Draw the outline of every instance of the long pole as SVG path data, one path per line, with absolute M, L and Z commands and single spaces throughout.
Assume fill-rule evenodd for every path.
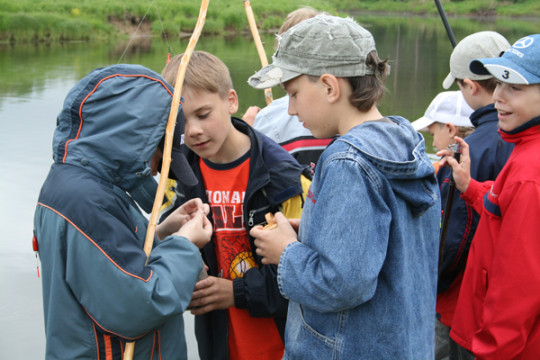
M 455 189 L 455 182 L 453 178 L 453 172 L 451 172 L 450 175 L 447 194 L 445 207 L 443 213 L 439 244 L 439 253 L 438 272 L 440 275 L 443 258 L 446 240 L 448 230 L 448 226 Z M 457 144 L 452 144 L 454 152 L 454 157 L 459 163 L 461 155 L 461 147 Z
M 244 5 L 246 12 L 252 35 L 255 43 L 262 66 L 263 67 L 267 66 L 268 62 L 267 58 L 258 30 L 255 20 L 251 5 L 249 0 L 243 0 Z M 270 88 L 264 89 L 266 102 L 268 106 L 273 100 L 272 92 Z
M 435 3 L 437 7 L 439 13 L 442 20 L 448 36 L 452 45 L 454 48 L 457 44 L 455 37 L 443 7 L 440 1 L 441 0 L 435 0 Z
M 453 196 L 455 189 L 455 183 L 453 179 L 453 175 L 451 172 L 450 176 L 446 202 L 443 214 L 439 243 L 439 257 L 438 268 L 440 274 L 446 240 L 451 209 L 453 201 Z M 443 7 L 440 0 L 434 0 L 452 46 L 454 49 L 457 44 L 455 37 Z M 459 162 L 461 150 L 458 144 L 456 151 L 454 153 L 454 157 Z
M 200 11 L 197 23 L 191 37 L 186 50 L 180 63 L 175 85 L 171 107 L 165 133 L 165 137 L 162 166 L 160 174 L 160 178 L 145 239 L 144 250 L 148 258 L 151 251 L 154 240 L 155 232 L 160 211 L 165 192 L 170 167 L 171 159 L 173 136 L 177 118 L 185 75 L 187 68 L 189 62 L 204 25 L 209 2 L 209 0 L 202 0 Z M 133 358 L 135 342 L 126 343 L 123 360 L 130 360 Z

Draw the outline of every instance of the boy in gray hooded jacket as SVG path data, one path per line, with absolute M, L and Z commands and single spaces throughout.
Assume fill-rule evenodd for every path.
M 281 36 L 272 64 L 251 77 L 249 81 L 253 87 L 263 88 L 282 84 L 290 97 L 289 113 L 296 115 L 316 137 L 340 136 L 321 154 L 300 222 L 290 221 L 276 213 L 278 228 L 270 231 L 258 227 L 250 230 L 264 263 L 278 264 L 278 285 L 283 296 L 289 300 L 284 359 L 434 359 L 434 328 L 440 201 L 433 167 L 426 154 L 423 138 L 413 129 L 408 120 L 398 116 L 382 116 L 377 108 L 384 91 L 382 81 L 388 70 L 386 62 L 378 59 L 373 36 L 353 20 L 330 16 L 318 16 L 299 23 Z
M 185 204 L 157 227 L 154 247 L 148 259 L 143 249 L 148 221 L 138 207 L 150 213 L 157 186 L 152 175 L 161 159 L 160 143 L 164 135 L 172 99 L 172 88 L 155 72 L 138 65 L 115 65 L 93 71 L 74 86 L 67 96 L 58 119 L 53 141 L 53 164 L 41 190 L 34 218 L 34 239 L 37 243 L 42 264 L 43 294 L 47 359 L 122 359 L 126 343 L 136 341 L 134 359 L 187 359 L 182 313 L 188 305 L 199 273 L 203 266 L 198 247 L 204 246 L 210 239 L 212 228 L 206 217 L 209 207 L 196 198 Z M 172 176 L 190 184 L 196 180 L 181 152 L 181 139 L 184 126 L 180 109 L 173 148 Z

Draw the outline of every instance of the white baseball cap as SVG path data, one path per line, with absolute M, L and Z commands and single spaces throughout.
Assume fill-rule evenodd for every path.
M 450 123 L 456 126 L 473 127 L 469 117 L 473 110 L 466 102 L 463 97 L 461 91 L 446 91 L 438 94 L 432 101 L 428 107 L 423 117 L 418 119 L 411 124 L 416 131 L 427 131 L 428 126 L 436 122 L 443 123 Z

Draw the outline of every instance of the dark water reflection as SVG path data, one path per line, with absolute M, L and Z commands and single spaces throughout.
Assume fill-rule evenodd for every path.
M 36 275 L 36 260 L 31 250 L 32 220 L 36 199 L 51 162 L 51 141 L 57 115 L 67 92 L 78 80 L 95 68 L 121 62 L 142 64 L 158 72 L 163 68 L 169 48 L 174 53 L 183 52 L 188 40 L 164 42 L 159 39 L 146 38 L 133 41 L 124 55 L 127 43 L 113 45 L 105 44 L 72 43 L 60 45 L 0 45 L 0 167 L 2 174 L 0 181 L 0 222 L 3 234 L 0 238 L 0 283 L 2 287 L 0 294 L 0 316 L 3 325 L 0 331 L 0 359 L 43 359 L 44 349 L 44 336 L 41 303 L 41 284 Z M 448 71 L 448 62 L 451 46 L 440 20 L 436 18 L 386 18 L 357 16 L 358 20 L 374 34 L 380 57 L 390 59 L 392 70 L 387 82 L 388 93 L 380 108 L 384 115 L 398 114 L 413 120 L 421 116 L 432 98 L 442 90 L 441 84 Z M 197 50 L 205 50 L 217 55 L 229 66 L 240 100 L 240 116 L 249 105 L 264 106 L 264 92 L 254 90 L 246 84 L 247 78 L 260 68 L 259 58 L 250 36 L 230 38 L 201 38 L 197 46 Z M 497 30 L 512 42 L 538 28 L 538 21 L 485 21 L 450 19 L 458 40 L 471 32 L 483 30 Z M 270 34 L 262 36 L 269 56 L 272 52 L 274 37 Z M 197 358 L 189 323 L 190 358 Z M 275 99 L 284 93 L 280 88 L 273 91 Z

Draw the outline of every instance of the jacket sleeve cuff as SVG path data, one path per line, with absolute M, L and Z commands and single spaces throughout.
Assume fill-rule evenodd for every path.
M 233 280 L 233 285 L 234 303 L 236 308 L 245 309 L 248 307 L 247 300 L 246 301 L 245 283 L 243 278 L 237 278 Z
M 300 245 L 300 242 L 294 241 L 286 246 L 286 247 L 282 253 L 280 259 L 278 266 L 277 281 L 279 290 L 283 297 L 289 300 L 285 290 L 286 286 L 285 281 L 287 269 L 287 259 L 288 255 L 291 251 L 296 245 Z
M 489 191 L 494 182 L 492 181 L 479 182 L 471 178 L 471 181 L 466 191 L 460 195 L 462 199 L 470 205 L 472 205 L 475 211 L 479 214 L 481 214 L 483 206 L 483 198 L 485 194 Z
M 471 179 L 471 180 L 468 187 L 467 187 L 466 191 L 461 194 L 461 198 L 465 201 L 469 203 L 473 203 L 478 195 L 478 194 L 482 187 L 480 183 L 473 179 Z

